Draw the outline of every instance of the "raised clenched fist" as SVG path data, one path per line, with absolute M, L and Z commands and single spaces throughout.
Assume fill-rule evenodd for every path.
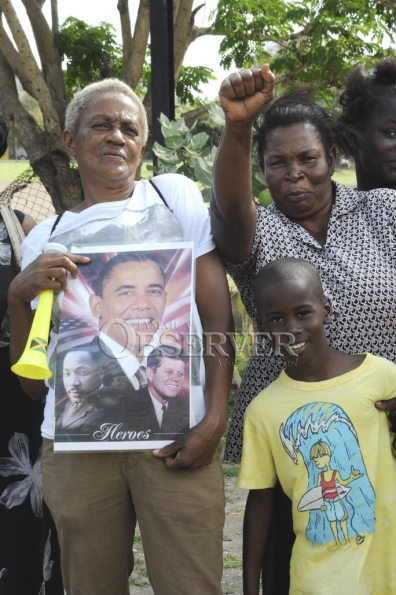
M 251 123 L 267 104 L 272 100 L 275 78 L 273 74 L 270 70 L 268 64 L 264 64 L 261 68 L 245 69 L 230 75 L 222 82 L 219 94 L 220 101 L 228 121 L 241 122 L 246 121 Z

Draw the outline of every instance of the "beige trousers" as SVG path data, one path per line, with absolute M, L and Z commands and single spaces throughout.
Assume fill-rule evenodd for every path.
M 150 451 L 141 451 L 114 453 L 53 453 L 53 441 L 44 439 L 43 470 L 43 486 L 44 496 L 56 523 L 60 542 L 63 578 L 67 595 L 129 595 L 128 578 L 133 568 L 133 543 L 136 521 L 138 519 L 150 582 L 156 595 L 221 595 L 222 559 L 222 543 L 224 519 L 224 491 L 220 459 L 217 453 L 211 465 L 193 470 L 169 471 L 162 460 L 155 458 Z

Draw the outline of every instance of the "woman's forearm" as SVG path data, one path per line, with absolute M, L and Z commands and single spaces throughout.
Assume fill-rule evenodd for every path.
M 230 224 L 237 222 L 251 212 L 252 189 L 251 170 L 251 157 L 253 128 L 251 124 L 244 122 L 227 122 L 222 135 L 214 164 L 212 186 L 212 204 L 218 216 Z
M 217 244 L 225 257 L 231 262 L 242 263 L 250 256 L 256 227 L 256 209 L 252 199 L 252 184 L 251 157 L 253 126 L 256 117 L 271 100 L 273 96 L 274 77 L 267 64 L 260 68 L 243 70 L 232 74 L 223 81 L 219 95 L 226 119 L 226 123 L 213 168 L 211 211 L 212 230 Z
M 232 262 L 242 262 L 247 259 L 250 254 L 255 231 L 256 219 L 256 209 L 252 197 L 251 162 L 252 134 L 252 125 L 230 122 L 225 127 L 217 153 L 213 171 L 211 209 L 211 219 L 212 229 L 216 242 L 224 256 Z

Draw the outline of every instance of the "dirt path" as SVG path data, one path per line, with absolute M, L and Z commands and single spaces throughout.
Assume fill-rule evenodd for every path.
M 240 595 L 242 592 L 242 569 L 241 565 L 242 547 L 242 530 L 243 514 L 247 495 L 247 491 L 236 488 L 236 477 L 225 477 L 226 513 L 226 518 L 224 532 L 224 570 L 222 584 L 224 595 Z M 145 568 L 144 557 L 140 535 L 139 533 L 134 545 L 135 563 L 135 568 L 131 580 L 130 595 L 154 595 L 148 581 Z

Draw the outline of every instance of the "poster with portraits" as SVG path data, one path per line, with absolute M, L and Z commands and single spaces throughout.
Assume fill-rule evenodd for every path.
M 194 264 L 193 242 L 170 242 L 172 243 L 104 246 L 73 246 L 70 253 L 87 255 L 91 261 L 85 265 L 79 265 L 77 279 L 68 279 L 68 289 L 63 296 L 56 357 L 55 390 L 55 433 L 54 450 L 59 452 L 82 451 L 113 451 L 160 448 L 171 442 L 191 427 L 193 418 L 190 405 L 191 369 L 189 358 L 189 342 L 192 319 Z

